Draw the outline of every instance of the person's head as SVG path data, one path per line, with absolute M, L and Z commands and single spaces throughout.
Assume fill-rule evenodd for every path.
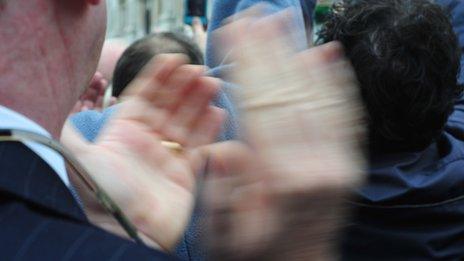
M 345 0 L 334 6 L 334 10 L 328 21 L 323 27 L 319 36 L 319 42 L 339 41 L 344 45 L 346 54 L 354 66 L 369 116 L 370 142 L 373 148 L 381 150 L 413 150 L 425 148 L 441 133 L 457 99 L 461 95 L 462 87 L 458 85 L 457 80 L 459 69 L 460 50 L 448 16 L 440 7 L 428 0 Z
M 48 129 L 56 129 L 64 120 L 66 116 L 90 81 L 95 71 L 104 39 L 106 27 L 106 4 L 104 0 L 35 0 L 21 1 L 1 0 L 0 5 L 0 71 L 0 104 L 6 106 L 22 113 L 34 120 Z M 49 114 L 61 114 L 55 117 Z
M 104 79 L 110 82 L 112 81 L 114 70 L 119 59 L 122 55 L 125 50 L 127 49 L 128 45 L 125 41 L 121 40 L 108 40 L 104 43 L 101 55 L 98 65 L 97 71 L 101 73 Z
M 151 59 L 157 55 L 161 54 L 178 53 L 186 55 L 189 59 L 189 63 L 192 64 L 200 65 L 204 64 L 203 55 L 199 47 L 192 41 L 185 36 L 175 33 L 168 32 L 166 33 L 158 33 L 147 36 L 135 42 L 123 53 L 116 66 L 113 77 L 113 96 L 118 97 L 128 85 Z

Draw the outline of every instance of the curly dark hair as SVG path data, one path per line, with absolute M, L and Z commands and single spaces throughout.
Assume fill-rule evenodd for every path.
M 334 5 L 333 10 L 320 32 L 318 42 L 340 41 L 344 46 L 346 54 L 351 61 L 357 75 L 364 101 L 368 110 L 371 148 L 377 148 L 381 150 L 417 150 L 428 146 L 442 131 L 455 103 L 459 99 L 463 89 L 457 82 L 460 63 L 460 49 L 448 15 L 441 7 L 427 0 L 345 0 Z

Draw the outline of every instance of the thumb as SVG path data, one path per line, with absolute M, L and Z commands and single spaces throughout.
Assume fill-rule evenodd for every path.
M 63 145 L 73 153 L 73 154 L 78 155 L 82 153 L 87 150 L 88 146 L 90 146 L 90 143 L 80 134 L 78 130 L 76 130 L 72 123 L 68 120 L 63 127 L 60 140 Z
M 232 176 L 235 174 L 244 174 L 249 171 L 253 164 L 254 153 L 249 146 L 241 142 L 233 141 L 217 143 L 199 148 L 198 151 L 202 158 L 208 159 L 208 165 L 209 171 L 212 175 L 220 177 Z

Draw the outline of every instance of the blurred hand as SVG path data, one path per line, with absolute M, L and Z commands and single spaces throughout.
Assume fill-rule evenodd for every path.
M 198 169 L 198 162 L 193 148 L 214 141 L 224 119 L 224 113 L 221 109 L 208 105 L 220 88 L 217 80 L 203 76 L 204 70 L 202 66 L 185 65 L 186 58 L 175 55 L 160 56 L 130 85 L 116 114 L 108 123 L 94 144 L 89 144 L 74 136 L 67 144 L 96 180 L 107 192 L 142 233 L 163 250 L 171 250 L 182 235 L 190 218 L 196 186 L 194 169 Z M 105 223 L 107 219 L 101 216 L 98 206 L 94 206 L 94 201 L 85 205 L 93 221 Z M 182 144 L 185 148 L 184 153 L 177 153 L 162 146 L 160 140 L 168 140 Z M 80 193 L 86 199 L 86 192 L 81 189 Z M 106 223 L 106 228 L 112 230 L 112 226 Z
M 86 90 L 81 96 L 75 105 L 71 113 L 71 114 L 76 113 L 83 111 L 90 110 L 97 110 L 101 111 L 103 109 L 103 105 L 105 93 L 108 87 L 108 82 L 103 76 L 100 72 L 96 72 L 90 83 L 89 87 Z M 116 97 L 111 97 L 109 104 L 110 106 L 116 103 Z
M 205 198 L 210 208 L 209 232 L 206 243 L 210 248 L 211 259 L 232 260 L 324 260 L 336 257 L 334 245 L 337 229 L 343 220 L 344 208 L 343 200 L 352 188 L 360 184 L 364 163 L 359 144 L 364 135 L 363 112 L 358 97 L 353 71 L 343 56 L 342 47 L 336 43 L 316 47 L 302 53 L 296 53 L 292 47 L 293 31 L 283 31 L 289 12 L 259 19 L 245 15 L 224 27 L 220 33 L 224 42 L 231 42 L 234 49 L 232 55 L 235 65 L 232 80 L 240 85 L 238 99 L 243 114 L 247 144 L 223 144 L 213 150 L 218 151 L 211 159 L 211 170 L 213 177 L 206 185 Z

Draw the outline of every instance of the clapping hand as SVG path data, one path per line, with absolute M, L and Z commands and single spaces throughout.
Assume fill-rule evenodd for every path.
M 167 251 L 173 248 L 183 233 L 190 218 L 196 190 L 195 170 L 201 165 L 193 149 L 197 147 L 214 141 L 225 116 L 223 110 L 209 105 L 219 88 L 218 80 L 204 76 L 204 68 L 200 66 L 186 65 L 186 59 L 177 55 L 158 56 L 130 85 L 116 114 L 106 125 L 94 144 L 89 144 L 75 136 L 69 144 L 72 150 L 98 183 L 109 194 L 140 232 L 156 246 Z M 184 148 L 184 152 L 180 153 L 168 149 L 162 146 L 161 140 L 167 140 L 181 144 Z M 100 214 L 98 208 L 90 203 L 85 205 L 88 214 L 94 217 L 93 221 L 97 223 Z M 100 222 L 105 223 L 106 217 L 100 217 Z M 85 191 L 79 193 L 85 197 Z
M 364 136 L 363 111 L 359 101 L 355 77 L 350 65 L 343 56 L 342 47 L 337 43 L 331 43 L 298 53 L 292 47 L 293 31 L 284 29 L 291 13 L 285 12 L 261 19 L 245 14 L 223 28 L 219 33 L 223 41 L 231 43 L 233 52 L 229 55 L 235 63 L 231 80 L 239 84 L 237 99 L 243 116 L 247 145 L 237 144 L 218 145 L 215 151 L 222 151 L 211 158 L 211 178 L 206 184 L 205 198 L 209 207 L 209 232 L 206 238 L 212 259 L 231 260 L 323 260 L 335 257 L 334 238 L 345 213 L 344 196 L 361 183 L 364 163 L 361 153 L 360 142 Z

